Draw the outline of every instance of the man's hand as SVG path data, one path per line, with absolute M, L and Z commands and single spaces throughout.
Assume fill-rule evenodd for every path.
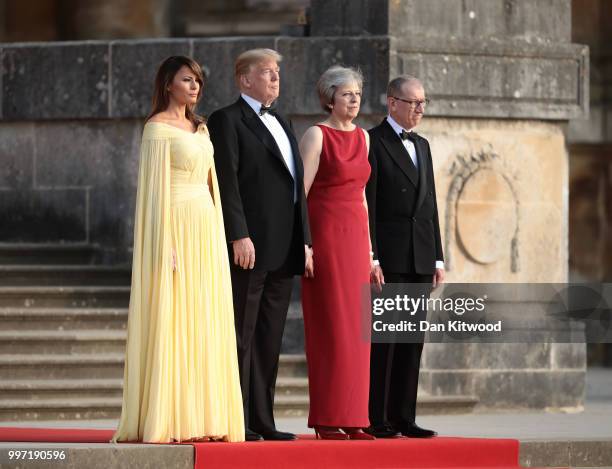
M 232 242 L 233 247 L 234 259 L 234 263 L 238 265 L 244 269 L 253 269 L 255 262 L 255 249 L 253 244 L 250 238 L 248 237 L 236 240 Z
M 373 284 L 377 292 L 382 292 L 382 287 L 385 283 L 383 272 L 380 265 L 376 265 L 372 262 L 371 266 L 370 279 L 371 284 Z
M 445 273 L 444 269 L 438 268 L 437 267 L 433 277 L 433 281 L 432 283 L 433 289 L 437 288 L 440 285 L 444 283 Z
M 305 245 L 305 272 L 304 276 L 307 278 L 313 278 L 314 276 L 313 250 L 307 245 Z

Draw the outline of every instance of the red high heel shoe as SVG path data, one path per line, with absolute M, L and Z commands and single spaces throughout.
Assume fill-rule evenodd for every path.
M 355 427 L 342 427 L 342 430 L 348 435 L 348 439 L 355 440 L 373 440 L 377 439 L 374 436 L 364 432 L 361 428 Z
M 341 432 L 339 428 L 335 427 L 319 426 L 314 426 L 315 435 L 317 439 L 336 440 L 346 440 L 350 437 L 346 434 Z

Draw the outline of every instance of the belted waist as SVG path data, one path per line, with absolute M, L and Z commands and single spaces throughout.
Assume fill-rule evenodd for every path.
M 171 193 L 171 204 L 176 204 L 201 197 L 210 196 L 208 185 L 204 183 L 171 183 L 170 191 Z

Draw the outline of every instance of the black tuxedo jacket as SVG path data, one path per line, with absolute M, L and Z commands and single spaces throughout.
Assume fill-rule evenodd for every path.
M 303 167 L 296 139 L 288 123 L 278 114 L 274 114 L 284 129 L 290 141 L 295 161 L 295 182 L 272 135 L 254 111 L 243 99 L 239 98 L 235 103 L 212 113 L 207 123 L 214 148 L 214 159 L 219 182 L 227 242 L 250 236 L 255 246 L 255 271 L 273 271 L 285 266 L 291 273 L 300 274 L 304 272 L 304 244 L 311 244 L 303 180 Z M 294 202 L 294 183 L 297 184 L 297 208 Z M 230 246 L 230 260 L 233 265 L 233 254 Z
M 366 194 L 368 205 L 371 238 L 375 259 L 379 259 L 383 272 L 411 274 L 434 274 L 436 260 L 443 260 L 443 255 L 438 216 L 432 159 L 428 141 L 418 135 L 415 144 L 419 166 L 417 171 L 407 151 L 389 123 L 385 119 L 381 124 L 369 131 L 370 139 L 369 161 L 371 166 L 371 175 L 366 188 Z

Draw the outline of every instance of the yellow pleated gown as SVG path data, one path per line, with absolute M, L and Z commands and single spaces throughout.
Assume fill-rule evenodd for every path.
M 244 441 L 244 420 L 238 368 L 230 273 L 219 193 L 213 157 L 213 148 L 205 124 L 193 133 L 160 122 L 148 122 L 142 136 L 135 219 L 132 278 L 121 420 L 112 441 L 170 442 L 205 437 L 212 437 L 232 441 Z M 173 249 L 177 267 L 173 270 Z M 210 178 L 213 195 L 207 184 Z

